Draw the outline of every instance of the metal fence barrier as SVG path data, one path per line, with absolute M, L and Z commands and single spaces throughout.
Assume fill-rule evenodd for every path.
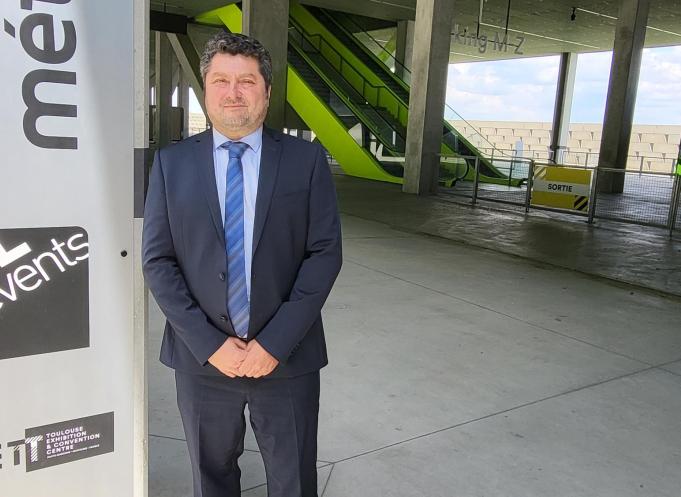
M 632 173 L 624 170 L 599 168 L 595 179 L 596 183 L 595 217 L 605 219 L 632 222 L 638 224 L 669 228 L 671 220 L 670 216 L 673 204 L 677 176 L 663 173 Z M 621 192 L 611 193 L 610 184 L 622 186 Z
M 586 168 L 560 165 L 523 158 L 503 159 L 493 159 L 491 165 L 507 178 L 491 179 L 483 175 L 480 157 L 463 157 L 470 164 L 474 164 L 473 171 L 460 178 L 449 187 L 441 190 L 444 195 L 463 198 L 473 205 L 480 201 L 496 202 L 521 207 L 527 212 L 533 209 L 558 212 L 585 217 L 590 224 L 596 219 L 604 219 L 668 229 L 670 236 L 681 231 L 681 174 L 590 167 Z M 582 177 L 590 178 L 580 185 L 575 185 L 574 201 L 568 207 L 554 206 L 540 202 L 538 190 L 548 184 L 556 188 L 568 188 L 563 181 L 549 182 L 544 178 L 561 175 L 576 176 L 569 171 L 582 171 Z

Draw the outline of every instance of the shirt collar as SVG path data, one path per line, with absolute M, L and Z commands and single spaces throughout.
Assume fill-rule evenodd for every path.
M 245 136 L 237 141 L 245 143 L 257 154 L 262 144 L 262 139 L 263 127 L 261 126 L 250 134 Z M 212 129 L 213 135 L 214 149 L 217 149 L 225 143 L 233 141 L 222 134 L 214 127 Z

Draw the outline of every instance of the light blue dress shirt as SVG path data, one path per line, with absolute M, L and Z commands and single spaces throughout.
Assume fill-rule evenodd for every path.
M 250 302 L 253 234 L 261 154 L 262 138 L 262 126 L 258 130 L 238 140 L 249 145 L 241 159 L 243 171 L 244 197 L 244 245 L 245 267 L 247 294 Z M 229 154 L 227 148 L 220 147 L 225 143 L 232 141 L 213 128 L 214 150 L 213 148 L 215 176 L 223 225 L 225 221 L 225 203 L 226 183 Z

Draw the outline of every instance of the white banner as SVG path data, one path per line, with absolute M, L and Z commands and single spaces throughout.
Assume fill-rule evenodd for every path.
M 4 379 L 0 388 L 0 497 L 68 496 L 73 497 L 125 497 L 132 495 L 133 479 L 133 131 L 133 0 L 3 0 L 0 9 L 0 94 L 2 98 L 0 188 L 0 376 Z

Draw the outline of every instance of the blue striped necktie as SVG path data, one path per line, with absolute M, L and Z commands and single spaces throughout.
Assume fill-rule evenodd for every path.
M 248 332 L 250 308 L 247 292 L 246 279 L 244 245 L 244 189 L 243 174 L 241 158 L 248 145 L 242 142 L 227 142 L 222 146 L 228 148 L 229 158 L 227 172 L 225 206 L 225 221 L 224 225 L 226 249 L 228 275 L 227 304 L 229 314 L 235 331 L 240 337 L 245 338 Z

